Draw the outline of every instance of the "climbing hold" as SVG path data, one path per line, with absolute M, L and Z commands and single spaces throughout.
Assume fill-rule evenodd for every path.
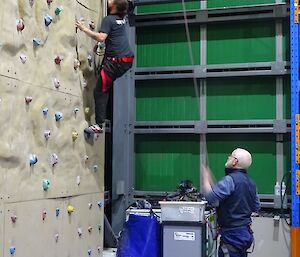
M 77 59 L 75 59 L 74 62 L 74 69 L 77 70 L 80 66 L 80 61 Z
M 90 107 L 86 107 L 84 111 L 86 115 L 89 115 L 90 113 Z
M 87 57 L 87 59 L 90 67 L 92 65 L 93 61 L 93 56 L 89 53 Z
M 37 155 L 33 154 L 30 154 L 29 159 L 30 166 L 31 166 L 35 165 L 38 161 Z
M 56 216 L 57 218 L 60 214 L 60 209 L 58 208 L 56 208 Z
M 72 139 L 74 143 L 78 138 L 79 136 L 78 132 L 74 132 L 76 131 L 72 132 Z
M 88 251 L 88 256 L 91 256 L 92 254 L 92 250 L 90 248 Z
M 88 203 L 89 210 L 90 209 L 91 209 L 93 205 L 92 203 Z
M 42 181 L 42 186 L 45 192 L 46 191 L 50 188 L 50 184 L 51 185 L 49 180 L 45 179 Z
M 97 224 L 97 229 L 98 227 L 99 233 L 102 229 L 102 228 L 101 224 Z
M 37 47 L 42 45 L 42 43 L 41 39 L 37 38 L 33 38 L 33 43 L 34 47 Z
M 54 235 L 55 242 L 58 242 L 59 236 L 59 234 L 58 233 Z
M 54 59 L 55 64 L 60 65 L 62 60 L 63 60 L 63 57 L 59 56 L 55 56 L 57 57 Z
M 57 122 L 61 120 L 63 116 L 61 112 L 56 112 L 55 115 L 55 119 Z
M 74 212 L 75 210 L 75 209 L 72 205 L 68 205 L 67 210 L 68 214 L 70 214 Z
M 83 88 L 87 88 L 88 84 L 86 80 L 84 78 L 82 83 L 83 87 Z
M 79 108 L 77 107 L 75 109 L 74 107 L 74 112 L 75 116 L 79 111 Z
M 79 227 L 77 230 L 79 236 L 81 237 L 82 235 L 82 229 Z
M 53 1 L 54 0 L 47 0 L 47 4 L 50 6 Z
M 43 110 L 43 115 L 46 116 L 47 115 L 49 110 L 48 107 L 47 107 L 43 108 L 42 112 Z
M 93 171 L 96 172 L 98 171 L 98 165 L 94 165 L 93 167 Z
M 51 156 L 51 162 L 52 166 L 54 166 L 58 163 L 59 159 L 57 155 L 58 154 L 53 153 Z
M 98 42 L 98 46 L 100 50 L 104 50 L 106 46 L 105 43 L 106 42 Z
M 98 201 L 97 204 L 99 208 L 102 208 L 102 202 L 100 201 Z
M 84 156 L 84 160 L 86 163 L 89 159 L 89 156 L 87 155 Z
M 11 246 L 9 250 L 10 250 L 10 254 L 13 255 L 14 255 L 16 251 L 16 247 L 15 246 Z
M 25 99 L 26 104 L 28 104 L 32 102 L 33 98 L 30 96 L 26 96 Z
M 101 251 L 101 247 L 99 247 L 101 246 L 97 247 L 97 250 L 100 255 Z
M 81 177 L 79 176 L 77 176 L 76 181 L 77 185 L 79 186 L 81 182 Z
M 47 214 L 46 210 L 43 210 L 42 213 L 42 220 L 44 221 L 46 218 Z
M 29 0 L 30 7 L 33 7 L 34 3 L 34 0 Z
M 95 30 L 95 26 L 96 28 L 94 21 L 90 21 L 89 24 L 89 26 L 91 30 Z
M 27 56 L 23 54 L 21 54 L 20 57 L 21 62 L 24 64 L 25 64 L 27 60 Z
M 17 219 L 17 216 L 15 214 L 11 216 L 11 219 L 13 223 L 16 223 Z
M 49 130 L 45 130 L 44 132 L 44 136 L 47 141 L 49 139 L 51 135 L 51 131 Z
M 56 78 L 54 78 L 53 83 L 56 89 L 58 89 L 60 86 L 60 81 Z
M 18 32 L 22 32 L 24 30 L 25 26 L 24 21 L 22 19 L 18 19 L 17 22 L 17 30 Z
M 93 226 L 89 226 L 88 228 L 88 232 L 91 233 L 93 228 L 91 227 Z
M 56 16 L 61 15 L 59 14 L 63 11 L 63 7 L 61 5 L 59 8 L 58 6 L 55 10 L 55 14 Z
M 53 19 L 50 15 L 47 14 L 44 18 L 45 26 L 47 27 L 52 23 Z

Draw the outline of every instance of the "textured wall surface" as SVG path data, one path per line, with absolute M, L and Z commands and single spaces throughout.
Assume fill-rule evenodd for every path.
M 94 109 L 92 93 L 95 82 L 93 68 L 88 61 L 94 42 L 86 37 L 83 33 L 75 31 L 75 19 L 84 18 L 87 23 L 94 21 L 96 25 L 102 16 L 102 1 L 81 0 L 82 5 L 75 0 L 55 0 L 51 1 L 41 0 L 14 0 L 1 2 L 0 19 L 1 28 L 0 33 L 0 146 L 0 243 L 1 247 L 0 256 L 10 256 L 10 247 L 15 247 L 14 256 L 62 256 L 71 257 L 88 256 L 88 249 L 92 250 L 91 256 L 99 255 L 98 250 L 102 251 L 103 191 L 104 143 L 104 135 L 85 141 L 83 130 L 93 118 Z M 28 165 L 30 154 L 35 154 L 39 161 L 33 166 Z M 46 27 L 44 18 L 48 14 L 54 19 L 50 25 Z M 26 27 L 21 31 L 16 31 L 21 18 Z M 42 184 L 45 179 L 50 181 L 49 190 L 44 190 Z M 52 166 L 51 157 L 55 153 L 58 157 L 58 163 Z M 63 116 L 59 123 L 55 119 L 55 112 L 61 112 Z M 76 210 L 71 214 L 67 214 L 67 207 L 70 203 Z M 74 69 L 74 59 L 79 59 L 81 63 L 79 69 Z M 35 46 L 33 42 L 34 37 L 41 41 L 41 45 Z M 44 131 L 50 131 L 50 138 L 46 141 Z M 57 65 L 54 60 L 58 56 L 63 60 Z M 32 97 L 32 101 L 26 104 L 25 97 Z M 60 86 L 56 89 L 54 81 L 60 81 Z M 54 14 L 58 7 L 62 7 L 61 12 Z M 48 114 L 43 114 L 43 108 L 48 108 Z M 82 236 L 78 236 L 78 228 L 82 229 Z M 78 133 L 78 138 L 72 137 L 73 133 Z M 88 232 L 88 226 L 92 226 L 92 231 Z M 44 210 L 47 217 L 42 218 Z M 17 217 L 16 221 L 12 221 L 13 216 Z M 55 215 L 59 207 L 59 216 Z M 93 205 L 91 209 L 89 203 Z

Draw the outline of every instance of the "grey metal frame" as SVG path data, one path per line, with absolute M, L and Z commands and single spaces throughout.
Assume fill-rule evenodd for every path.
M 207 161 L 206 144 L 206 135 L 214 133 L 276 133 L 276 148 L 277 180 L 281 180 L 284 172 L 283 159 L 283 135 L 290 132 L 291 121 L 283 118 L 283 76 L 289 74 L 289 63 L 282 60 L 282 22 L 288 15 L 288 5 L 279 0 L 274 4 L 268 5 L 219 9 L 206 9 L 207 0 L 201 0 L 201 10 L 188 12 L 189 23 L 201 24 L 200 29 L 201 40 L 200 45 L 200 65 L 191 66 L 135 68 L 121 79 L 116 81 L 114 88 L 114 116 L 112 129 L 113 137 L 113 158 L 112 227 L 116 233 L 121 230 L 125 219 L 125 210 L 136 198 L 146 195 L 158 195 L 165 194 L 165 192 L 152 192 L 138 191 L 134 190 L 135 166 L 135 154 L 134 146 L 135 134 L 151 134 L 155 133 L 178 134 L 200 134 L 200 159 L 203 164 Z M 206 78 L 237 77 L 241 76 L 276 76 L 276 120 L 211 120 L 206 119 Z M 242 19 L 271 19 L 276 20 L 276 60 L 272 62 L 247 63 L 216 65 L 207 65 L 205 56 L 206 50 L 206 24 L 211 22 L 244 20 Z M 191 121 L 137 122 L 135 116 L 135 82 L 141 80 L 176 79 L 184 78 L 197 78 L 199 89 L 200 116 L 199 120 Z M 130 41 L 136 52 L 135 38 L 136 32 L 135 27 L 152 25 L 182 24 L 182 11 L 171 14 L 137 15 L 133 19 L 135 26 L 130 28 Z M 274 195 L 261 195 L 262 205 L 269 208 L 275 207 Z M 161 3 L 179 2 L 182 0 L 136 0 L 135 4 L 139 5 Z M 238 15 L 233 15 L 239 12 L 243 12 Z M 223 19 L 221 14 L 226 14 Z M 213 13 L 217 16 L 212 18 Z M 173 18 L 178 20 L 172 21 Z M 255 14 L 255 10 L 259 12 Z
M 250 76 L 281 76 L 289 74 L 289 62 L 281 61 L 276 61 L 272 62 L 245 63 L 225 64 L 219 64 L 208 65 L 180 66 L 160 67 L 140 68 L 136 68 L 135 73 L 135 80 L 146 80 L 169 79 L 199 78 L 205 79 L 203 78 L 235 77 Z
M 112 228 L 115 233 L 117 233 L 122 229 L 125 218 L 125 211 L 132 202 L 133 197 L 134 173 L 135 168 L 134 167 L 134 129 L 133 125 L 135 120 L 135 85 L 133 69 L 119 79 L 114 82 L 113 107 L 113 126 L 112 131 L 113 142 L 112 179 Z M 130 36 L 129 40 L 134 52 L 135 50 L 135 27 L 130 27 L 128 32 Z
M 256 6 L 248 6 L 240 7 L 224 8 L 216 9 L 218 8 L 208 9 L 204 8 L 200 10 L 186 12 L 186 17 L 188 20 L 189 24 L 203 24 L 231 22 L 239 22 L 244 20 L 251 21 L 265 20 L 284 19 L 288 19 L 289 13 L 288 4 L 284 3 L 277 3 L 273 4 L 264 5 Z M 183 12 L 179 12 L 165 13 L 147 14 L 143 14 L 135 15 L 131 16 L 131 21 L 129 22 L 137 27 L 153 26 L 172 25 L 179 25 L 185 23 Z M 201 3 L 205 3 L 204 1 Z

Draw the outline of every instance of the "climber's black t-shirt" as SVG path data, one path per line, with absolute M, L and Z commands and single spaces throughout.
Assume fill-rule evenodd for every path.
M 108 57 L 121 57 L 132 56 L 134 55 L 132 50 L 131 50 L 127 36 L 126 25 L 126 18 L 122 19 L 117 15 L 109 15 L 103 18 L 99 32 L 102 32 L 108 34 L 108 36 L 105 41 L 106 46 L 105 55 Z

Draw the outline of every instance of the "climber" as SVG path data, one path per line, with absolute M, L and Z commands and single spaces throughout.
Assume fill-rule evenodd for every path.
M 252 162 L 251 154 L 246 149 L 236 148 L 229 156 L 225 164 L 225 172 L 226 176 L 215 185 L 213 185 L 211 174 L 208 168 L 203 166 L 201 167 L 202 186 L 203 192 L 208 202 L 217 208 L 217 220 L 219 228 L 219 232 L 221 237 L 218 252 L 218 257 L 246 257 L 248 249 L 250 248 L 254 240 L 253 233 L 250 226 L 252 222 L 251 217 L 252 212 L 256 212 L 260 209 L 260 205 L 255 184 L 247 174 L 247 170 L 250 166 Z
M 95 119 L 96 123 L 83 130 L 87 133 L 103 133 L 103 123 L 105 122 L 107 106 L 110 92 L 113 85 L 113 82 L 127 72 L 132 66 L 134 55 L 130 47 L 126 32 L 126 22 L 127 24 L 126 16 L 128 8 L 128 4 L 127 0 L 108 0 L 108 16 L 103 18 L 99 31 L 95 32 L 85 26 L 83 20 L 76 21 L 76 27 L 83 31 L 86 35 L 99 42 L 105 42 L 105 52 L 96 86 L 94 90 L 95 110 Z

